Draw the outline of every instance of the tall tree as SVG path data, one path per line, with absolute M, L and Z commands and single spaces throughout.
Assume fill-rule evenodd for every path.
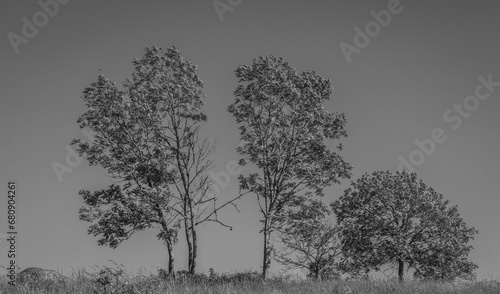
M 154 108 L 154 103 L 151 97 L 130 96 L 130 101 L 123 101 L 128 92 L 119 91 L 113 82 L 100 75 L 97 81 L 84 90 L 83 99 L 88 109 L 78 120 L 81 128 L 88 128 L 94 132 L 95 139 L 91 142 L 84 142 L 77 138 L 72 141 L 80 155 L 85 155 L 90 165 L 102 166 L 116 183 L 105 189 L 93 192 L 82 190 L 78 193 L 83 197 L 85 205 L 80 210 L 80 219 L 91 223 L 87 233 L 102 237 L 98 241 L 98 245 L 106 245 L 115 248 L 137 231 L 153 227 L 159 229 L 158 238 L 164 242 L 167 248 L 169 273 L 174 275 L 174 260 L 173 247 L 176 242 L 181 220 L 172 208 L 176 203 L 169 187 L 174 179 L 174 173 L 170 166 L 171 152 L 163 147 L 159 139 L 160 126 L 158 108 Z
M 188 60 L 184 60 L 175 46 L 163 56 L 159 50 L 154 48 L 146 54 L 142 60 L 133 62 L 136 68 L 133 74 L 133 79 L 127 82 L 128 92 L 139 93 L 143 96 L 152 95 L 160 98 L 164 103 L 160 106 L 162 123 L 159 135 L 160 141 L 165 149 L 171 151 L 173 168 L 175 172 L 175 179 L 172 185 L 173 196 L 178 202 L 179 206 L 173 206 L 173 210 L 182 218 L 188 250 L 188 270 L 191 274 L 195 273 L 198 248 L 198 243 L 196 227 L 205 222 L 213 222 L 232 228 L 218 220 L 217 212 L 229 204 L 235 207 L 235 203 L 242 195 L 236 197 L 217 207 L 217 196 L 209 192 L 213 182 L 207 173 L 213 166 L 212 156 L 216 146 L 206 138 L 200 138 L 200 131 L 201 123 L 207 120 L 207 116 L 199 110 L 204 104 L 203 100 L 205 96 L 202 91 L 203 84 L 196 73 L 197 67 Z
M 157 236 L 165 242 L 169 256 L 168 272 L 173 274 L 174 259 L 173 250 L 179 230 L 183 223 L 188 245 L 188 264 L 190 272 L 194 272 L 197 246 L 195 227 L 206 220 L 218 222 L 216 211 L 229 203 L 216 207 L 216 196 L 209 193 L 211 182 L 205 173 L 211 166 L 210 156 L 215 148 L 208 140 L 199 138 L 200 123 L 206 120 L 206 116 L 200 110 L 204 103 L 203 85 L 196 72 L 196 66 L 184 59 L 175 47 L 170 48 L 164 53 L 158 48 L 146 48 L 144 57 L 133 60 L 134 70 L 132 77 L 123 83 L 123 91 L 118 90 L 114 83 L 101 76 L 84 91 L 83 99 L 89 110 L 78 119 L 81 128 L 88 128 L 95 132 L 95 141 L 86 143 L 76 139 L 71 143 L 78 146 L 78 153 L 86 155 L 90 165 L 99 165 L 106 169 L 111 177 L 118 181 L 120 185 L 111 185 L 108 189 L 92 193 L 84 190 L 80 191 L 86 205 L 80 211 L 80 219 L 90 222 L 97 222 L 89 227 L 89 234 L 104 236 L 99 240 L 99 245 L 108 245 L 114 248 L 137 231 L 158 225 L 160 232 Z
M 247 161 L 255 165 L 260 172 L 239 176 L 241 192 L 256 194 L 262 218 L 263 247 L 262 278 L 265 279 L 270 265 L 273 249 L 271 238 L 281 214 L 285 212 L 289 203 L 301 195 L 309 197 L 314 193 L 322 197 L 324 187 L 339 182 L 339 178 L 349 178 L 351 167 L 339 154 L 329 149 L 324 143 L 324 139 L 338 139 L 346 136 L 345 119 L 343 113 L 330 113 L 323 109 L 322 104 L 330 99 L 332 89 L 330 81 L 322 78 L 313 71 L 299 73 L 281 58 L 271 56 L 257 58 L 251 66 L 243 65 L 238 67 L 235 72 L 240 84 L 234 93 L 236 98 L 234 103 L 228 107 L 228 111 L 234 116 L 241 132 L 241 139 L 244 144 L 236 149 L 241 156 L 240 164 L 245 165 Z M 338 144 L 337 149 L 342 151 L 342 144 Z
M 283 218 L 283 223 L 278 230 L 279 240 L 283 245 L 283 249 L 275 252 L 275 259 L 290 269 L 300 268 L 309 270 L 308 276 L 315 279 L 335 278 L 340 276 L 339 265 L 342 260 L 341 243 L 341 239 L 339 227 L 333 224 L 332 220 L 328 218 L 331 213 L 326 205 L 322 201 L 315 199 L 299 199 L 295 209 L 291 208 Z
M 373 269 L 378 271 L 383 264 L 398 268 L 398 279 L 403 282 L 405 263 L 408 268 L 414 268 L 414 278 L 452 279 L 457 277 L 466 278 L 473 278 L 476 265 L 466 259 L 472 248 L 468 243 L 479 232 L 474 228 L 469 228 L 460 216 L 456 206 L 449 206 L 449 201 L 419 179 L 415 173 L 379 171 L 371 175 L 365 174 L 359 179 L 353 182 L 343 195 L 331 205 L 342 228 L 344 255 L 348 258 L 351 271 L 357 273 Z

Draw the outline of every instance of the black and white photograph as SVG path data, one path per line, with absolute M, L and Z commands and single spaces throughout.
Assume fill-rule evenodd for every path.
M 1 0 L 0 15 L 0 293 L 161 294 L 165 293 L 276 294 L 477 294 L 500 294 L 500 0 L 203 0 Z

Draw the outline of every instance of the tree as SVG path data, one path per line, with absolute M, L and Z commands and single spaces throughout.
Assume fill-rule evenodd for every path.
M 284 265 L 289 269 L 300 268 L 309 270 L 308 277 L 316 279 L 328 279 L 340 277 L 338 264 L 342 256 L 339 227 L 333 224 L 331 220 L 326 217 L 331 214 L 327 206 L 320 201 L 312 199 L 301 201 L 297 204 L 298 209 L 290 209 L 287 214 L 283 219 L 283 225 L 278 229 L 280 242 L 284 245 L 282 250 L 276 252 L 275 259 Z
M 165 242 L 169 258 L 168 272 L 173 275 L 174 258 L 172 246 L 176 243 L 179 230 L 183 222 L 188 244 L 188 256 L 189 270 L 194 272 L 197 246 L 195 227 L 205 221 L 217 221 L 217 211 L 229 203 L 216 207 L 216 196 L 209 193 L 211 182 L 205 173 L 211 166 L 210 156 L 215 148 L 208 140 L 199 138 L 200 123 L 208 119 L 200 110 L 204 103 L 203 85 L 196 72 L 197 68 L 189 61 L 185 61 L 174 46 L 162 54 L 161 48 L 146 48 L 144 57 L 133 60 L 134 70 L 132 77 L 123 83 L 123 91 L 118 90 L 114 83 L 102 75 L 84 91 L 83 99 L 88 109 L 78 120 L 80 128 L 88 128 L 95 133 L 95 141 L 83 142 L 77 138 L 71 143 L 77 145 L 79 154 L 85 154 L 90 165 L 98 165 L 106 169 L 111 178 L 119 182 L 104 190 L 92 192 L 84 190 L 80 191 L 86 205 L 80 209 L 80 219 L 93 223 L 89 228 L 89 234 L 103 236 L 97 243 L 115 248 L 135 232 L 156 226 L 159 230 L 158 238 Z
M 126 92 L 118 90 L 113 82 L 100 75 L 97 80 L 84 90 L 83 98 L 88 109 L 78 120 L 80 128 L 90 128 L 95 134 L 93 142 L 84 142 L 77 138 L 72 141 L 72 145 L 77 145 L 80 156 L 85 154 L 90 166 L 100 166 L 107 170 L 108 175 L 119 184 L 112 184 L 106 189 L 93 192 L 86 190 L 78 191 L 86 204 L 79 211 L 81 220 L 93 223 L 89 226 L 88 233 L 97 236 L 102 236 L 98 241 L 98 245 L 106 245 L 115 248 L 137 231 L 155 227 L 159 230 L 157 237 L 166 244 L 168 256 L 168 272 L 174 275 L 174 260 L 173 247 L 177 240 L 177 234 L 180 227 L 180 219 L 171 208 L 176 203 L 168 186 L 173 179 L 173 172 L 168 170 L 171 154 L 169 150 L 163 148 L 158 135 L 160 130 L 158 109 L 153 109 L 152 97 L 139 98 L 133 94 L 127 104 L 124 100 Z
M 472 247 L 466 244 L 479 232 L 474 228 L 469 228 L 459 215 L 457 206 L 449 206 L 449 200 L 445 200 L 443 196 L 417 178 L 417 174 L 404 171 L 393 174 L 388 171 L 378 171 L 371 175 L 365 174 L 351 185 L 339 199 L 333 202 L 331 206 L 337 217 L 338 223 L 342 227 L 344 255 L 348 258 L 351 272 L 356 273 L 373 269 L 378 270 L 384 265 L 398 268 L 398 279 L 403 282 L 404 268 L 405 264 L 415 270 L 414 278 L 452 279 L 457 277 L 466 278 L 473 278 L 476 265 L 466 259 Z
M 271 236 L 275 229 L 281 214 L 285 211 L 289 203 L 301 195 L 309 197 L 314 193 L 322 197 L 324 187 L 339 182 L 339 178 L 349 178 L 351 167 L 339 154 L 327 148 L 324 139 L 337 139 L 347 136 L 345 128 L 345 116 L 341 113 L 330 113 L 324 110 L 322 104 L 329 100 L 332 90 L 330 81 L 322 78 L 313 71 L 299 73 L 280 58 L 272 56 L 255 60 L 251 66 L 244 65 L 237 68 L 235 72 L 240 84 L 235 91 L 235 102 L 228 107 L 228 111 L 234 116 L 239 127 L 243 144 L 236 149 L 241 156 L 240 165 L 245 165 L 247 161 L 255 165 L 259 172 L 239 177 L 241 193 L 255 193 L 262 217 L 263 251 L 262 276 L 264 280 L 270 265 L 273 250 Z M 343 145 L 339 144 L 336 148 L 341 152 Z
M 217 212 L 231 203 L 236 209 L 235 203 L 241 196 L 236 197 L 220 206 L 216 206 L 217 196 L 210 193 L 210 189 L 214 183 L 206 173 L 213 167 L 212 156 L 216 146 L 206 138 L 199 138 L 201 123 L 207 121 L 207 116 L 199 110 L 204 104 L 202 99 L 206 97 L 202 91 L 203 84 L 196 73 L 197 67 L 189 61 L 184 61 L 176 47 L 168 50 L 165 57 L 161 55 L 159 50 L 153 48 L 139 63 L 135 62 L 136 68 L 132 81 L 128 81 L 127 85 L 131 92 L 139 93 L 144 96 L 152 94 L 161 98 L 164 104 L 161 110 L 163 122 L 160 134 L 163 147 L 171 151 L 173 164 L 176 175 L 172 187 L 174 197 L 180 205 L 172 207 L 182 219 L 188 248 L 188 273 L 195 274 L 198 243 L 196 227 L 205 222 L 214 222 L 227 227 L 232 228 L 218 220 Z

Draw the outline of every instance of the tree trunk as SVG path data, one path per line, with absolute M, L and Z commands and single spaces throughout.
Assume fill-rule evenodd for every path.
M 262 274 L 262 278 L 265 282 L 267 274 L 267 273 L 271 263 L 271 256 L 272 248 L 270 242 L 270 233 L 271 233 L 268 227 L 268 222 L 266 219 L 263 233 L 264 235 L 264 242 L 263 257 Z
M 321 274 L 318 268 L 316 266 L 314 274 L 314 279 L 317 281 L 321 281 Z
M 187 229 L 186 230 L 186 238 L 188 246 L 188 271 L 189 273 L 194 275 L 196 273 L 196 269 L 197 247 L 197 234 L 194 226 L 192 221 L 187 221 L 185 225 Z
M 188 214 L 190 218 L 186 217 L 184 223 L 187 244 L 188 246 L 188 272 L 193 275 L 196 273 L 196 269 L 197 247 L 197 237 L 195 227 L 195 221 L 191 204 L 186 201 L 184 204 L 184 213 L 187 217 Z
M 188 218 L 185 218 L 184 223 L 186 239 L 187 244 L 188 248 L 188 272 L 189 272 L 193 274 L 192 270 L 193 254 L 192 238 L 190 222 L 189 222 Z
M 403 282 L 404 280 L 404 261 L 402 260 L 398 260 L 398 278 L 399 282 Z
M 171 277 L 175 278 L 174 265 L 175 258 L 174 257 L 173 248 L 174 240 L 172 235 L 164 218 L 163 217 L 163 211 L 160 209 L 158 204 L 156 204 L 156 210 L 158 214 L 160 219 L 160 223 L 163 229 L 162 238 L 167 247 L 168 257 L 169 258 L 168 263 L 168 275 Z
M 168 225 L 167 224 L 164 218 L 163 212 L 158 202 L 157 201 L 154 208 L 158 214 L 159 222 L 163 230 L 163 235 L 162 239 L 163 239 L 167 247 L 168 257 L 169 258 L 168 263 L 168 275 L 171 277 L 175 278 L 174 263 L 175 260 L 173 250 L 173 245 L 175 240 L 174 240 L 172 235 L 169 231 Z M 151 188 L 152 186 L 151 181 L 148 181 L 149 187 Z
M 173 247 L 171 237 L 167 237 L 167 241 L 166 242 L 169 260 L 168 261 L 168 273 L 170 277 L 174 277 L 175 279 L 174 264 L 174 258 Z
M 194 275 L 196 271 L 196 267 L 197 249 L 197 234 L 194 226 L 193 225 L 191 234 L 192 236 L 192 246 L 193 244 L 192 253 L 192 264 L 191 262 L 192 267 L 190 272 Z

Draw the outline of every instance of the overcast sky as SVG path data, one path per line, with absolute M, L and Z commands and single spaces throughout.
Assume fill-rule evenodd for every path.
M 237 66 L 251 63 L 254 58 L 271 54 L 282 57 L 300 71 L 313 70 L 333 83 L 334 93 L 324 109 L 346 113 L 348 137 L 342 155 L 354 168 L 354 177 L 378 170 L 396 170 L 406 160 L 423 180 L 456 205 L 468 225 L 479 229 L 470 258 L 479 265 L 478 277 L 500 277 L 500 197 L 499 193 L 500 141 L 499 127 L 500 93 L 499 48 L 500 2 L 495 0 L 465 1 L 358 0 L 320 1 L 278 0 L 271 1 L 239 0 L 201 1 L 60 1 L 44 8 L 36 1 L 3 0 L 0 5 L 0 85 L 1 92 L 0 121 L 0 233 L 7 233 L 7 181 L 12 178 L 18 182 L 18 261 L 21 267 L 37 266 L 71 272 L 72 268 L 109 265 L 108 258 L 133 271 L 141 267 L 152 271 L 167 264 L 166 250 L 153 231 L 140 232 L 114 250 L 97 246 L 97 237 L 86 235 L 88 224 L 78 220 L 78 209 L 84 204 L 77 192 L 82 189 L 95 190 L 107 187 L 110 183 L 102 169 L 89 166 L 86 160 L 71 168 L 66 161 L 67 147 L 74 137 L 85 138 L 75 120 L 86 111 L 80 94 L 101 73 L 120 84 L 133 70 L 131 60 L 143 56 L 145 46 L 177 47 L 185 58 L 198 65 L 207 100 L 204 111 L 208 116 L 206 134 L 217 141 L 214 173 L 224 171 L 228 162 L 239 159 L 235 149 L 240 142 L 237 125 L 226 107 L 233 102 L 237 81 L 233 73 Z M 219 217 L 234 227 L 233 232 L 211 223 L 199 229 L 199 270 L 206 272 L 212 267 L 221 272 L 261 269 L 262 239 L 255 196 L 248 196 L 239 204 L 240 214 L 229 207 Z M 220 189 L 220 199 L 228 199 L 237 193 L 238 180 L 232 175 L 228 186 Z M 324 200 L 327 204 L 338 198 L 350 183 L 346 179 L 342 185 L 328 189 Z M 185 269 L 187 260 L 182 240 L 175 248 L 176 269 Z M 0 244 L 0 265 L 7 266 L 7 244 L 3 238 Z M 54 163 L 64 165 L 73 171 L 62 174 L 60 182 L 53 168 Z M 243 167 L 242 174 L 248 173 L 250 167 Z M 271 271 L 280 271 L 274 262 Z M 337 142 L 327 142 L 332 148 Z

